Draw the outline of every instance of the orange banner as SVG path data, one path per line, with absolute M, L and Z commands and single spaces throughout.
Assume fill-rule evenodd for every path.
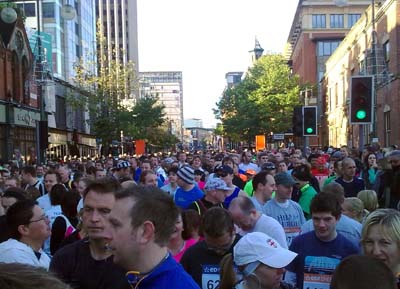
M 264 150 L 266 145 L 265 140 L 265 135 L 256 135 L 256 151 L 259 151 Z
M 138 155 L 143 155 L 145 152 L 145 141 L 143 140 L 136 140 L 135 143 L 135 154 Z

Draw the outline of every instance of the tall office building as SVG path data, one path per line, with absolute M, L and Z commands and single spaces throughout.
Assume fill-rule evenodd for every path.
M 168 128 L 172 134 L 178 137 L 178 139 L 182 141 L 183 131 L 183 101 L 182 78 L 182 72 L 174 71 L 161 71 L 157 72 L 139 72 L 140 95 L 141 97 L 148 96 L 155 96 L 159 98 L 160 103 L 165 106 L 165 112 L 168 124 Z
M 100 29 L 107 42 L 106 51 L 100 46 L 100 51 L 101 55 L 106 55 L 110 59 L 114 58 L 121 61 L 124 65 L 130 61 L 134 62 L 137 75 L 139 70 L 138 51 L 137 15 L 137 0 L 96 0 L 96 12 L 98 19 L 102 25 Z M 113 51 L 115 51 L 115 55 L 113 55 Z

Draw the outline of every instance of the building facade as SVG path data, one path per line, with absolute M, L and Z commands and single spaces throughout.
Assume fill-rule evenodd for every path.
M 346 145 L 362 148 L 365 143 L 378 142 L 385 147 L 395 144 L 400 144 L 400 131 L 398 127 L 400 120 L 400 82 L 398 78 L 400 66 L 400 56 L 398 44 L 400 21 L 400 10 L 399 1 L 393 0 L 388 0 L 376 5 L 373 16 L 371 7 L 367 10 L 342 42 L 335 52 L 328 60 L 326 64 L 326 72 L 324 82 L 324 93 L 326 97 L 326 124 L 330 143 L 335 146 Z M 373 75 L 377 103 L 376 108 L 377 121 L 375 133 L 373 124 L 369 125 L 353 125 L 349 124 L 350 86 L 351 76 L 362 76 L 364 75 Z M 374 46 L 372 35 L 376 35 Z M 375 26 L 371 23 L 374 18 Z
M 32 52 L 23 22 L 20 18 L 11 23 L 7 23 L 0 19 L 0 83 L 0 160 L 5 161 L 13 160 L 18 162 L 35 163 L 37 156 L 37 148 L 39 124 L 41 116 L 39 102 L 36 91 L 36 87 L 30 83 L 32 67 L 34 63 Z
M 182 72 L 176 71 L 158 71 L 154 72 L 139 72 L 140 97 L 149 96 L 158 97 L 160 104 L 165 106 L 164 112 L 165 112 L 168 125 L 168 130 L 178 138 L 182 143 L 183 137 L 183 87 Z
M 310 145 L 319 146 L 328 144 L 328 133 L 321 125 L 325 116 L 323 104 L 325 102 L 320 83 L 325 73 L 325 63 L 339 45 L 351 28 L 361 16 L 371 1 L 353 0 L 348 0 L 346 6 L 339 6 L 335 5 L 335 1 L 329 0 L 299 0 L 284 53 L 288 60 L 294 74 L 299 74 L 301 85 L 305 86 L 301 99 L 305 105 L 316 105 L 318 109 L 319 123 L 319 137 L 310 137 Z
M 82 61 L 89 73 L 96 73 L 97 68 L 96 49 L 96 19 L 95 0 L 60 0 L 38 1 L 27 0 L 17 2 L 19 7 L 25 11 L 25 23 L 36 63 L 34 67 L 40 67 L 40 71 L 35 71 L 34 75 L 40 75 L 35 81 L 40 82 L 41 92 L 44 101 L 43 108 L 45 110 L 49 133 L 47 159 L 57 159 L 67 155 L 78 156 L 93 155 L 96 151 L 96 138 L 91 134 L 89 122 L 89 115 L 85 107 L 73 108 L 68 104 L 68 99 L 79 93 L 74 84 L 75 65 Z M 40 29 L 41 41 L 40 47 L 37 35 L 38 28 Z
M 131 60 L 135 65 L 137 75 L 139 70 L 138 45 L 137 18 L 137 0 L 96 0 L 96 14 L 101 25 L 100 31 L 107 41 L 107 49 L 103 50 L 101 47 L 100 55 L 106 54 L 108 59 L 119 59 L 123 64 L 127 64 Z

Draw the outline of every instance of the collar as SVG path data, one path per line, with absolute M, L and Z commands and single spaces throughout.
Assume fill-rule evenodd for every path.
M 158 269 L 160 268 L 163 263 L 167 260 L 170 255 L 168 252 L 165 257 L 150 271 L 149 272 L 129 271 L 126 274 L 127 279 L 132 289 L 137 289 L 142 281 L 149 276 Z

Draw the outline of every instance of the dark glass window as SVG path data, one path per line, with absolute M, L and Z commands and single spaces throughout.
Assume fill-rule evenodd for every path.
M 55 18 L 55 14 L 54 3 L 42 3 L 43 15 L 44 18 Z
M 358 20 L 361 16 L 361 14 L 348 14 L 348 28 L 351 28 Z
M 317 45 L 317 55 L 320 56 L 328 56 L 332 55 L 336 48 L 337 48 L 341 41 L 337 40 L 328 40 L 326 41 L 319 41 Z
M 35 3 L 21 3 L 17 4 L 20 9 L 24 10 L 25 16 L 28 17 L 35 17 L 36 15 L 35 7 Z
M 313 14 L 312 17 L 312 28 L 326 28 L 326 15 L 324 14 Z
M 331 14 L 331 28 L 343 28 L 344 26 L 344 18 L 343 14 Z

